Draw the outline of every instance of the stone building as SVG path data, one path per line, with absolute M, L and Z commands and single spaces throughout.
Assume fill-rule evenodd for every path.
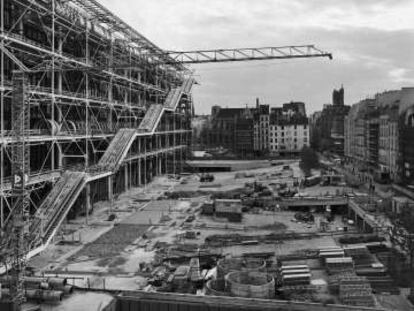
M 389 91 L 378 94 L 373 98 L 363 100 L 353 106 L 345 120 L 345 158 L 360 171 L 367 172 L 373 176 L 379 181 L 390 180 L 410 183 L 414 183 L 414 150 L 413 146 L 414 138 L 413 124 L 414 106 L 414 88 L 402 88 L 401 90 Z
M 284 156 L 285 155 L 298 155 L 303 148 L 310 145 L 309 136 L 309 127 L 307 118 L 302 116 L 287 116 L 284 118 L 271 118 L 269 134 L 269 143 L 270 153 Z
M 314 114 L 311 119 L 312 133 L 311 137 L 312 141 L 311 140 L 312 147 L 321 151 L 330 151 L 340 155 L 344 155 L 344 120 L 349 111 L 350 107 L 345 105 L 344 104 L 344 90 L 342 86 L 339 90 L 334 90 L 332 96 L 332 105 L 328 104 L 324 105 L 323 110 Z

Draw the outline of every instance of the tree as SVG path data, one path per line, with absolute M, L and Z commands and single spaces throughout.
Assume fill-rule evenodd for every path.
M 302 149 L 301 153 L 299 165 L 303 172 L 304 172 L 305 176 L 309 176 L 311 171 L 311 169 L 316 169 L 320 167 L 319 158 L 317 153 L 312 149 L 306 146 Z

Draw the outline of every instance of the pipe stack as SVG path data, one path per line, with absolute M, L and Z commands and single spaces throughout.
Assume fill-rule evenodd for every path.
M 71 294 L 73 291 L 73 286 L 68 284 L 67 283 L 67 279 L 63 278 L 58 278 L 50 277 L 52 278 L 40 277 L 25 277 L 23 282 L 25 291 L 25 295 L 27 299 L 41 300 L 42 301 L 49 302 L 58 301 L 62 300 L 63 296 Z M 0 283 L 2 286 L 1 295 L 9 295 L 9 290 L 12 279 L 13 280 L 11 276 L 4 276 L 0 278 Z

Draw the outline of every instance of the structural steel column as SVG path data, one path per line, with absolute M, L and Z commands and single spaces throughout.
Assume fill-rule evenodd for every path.
M 85 114 L 86 120 L 86 124 L 85 147 L 85 169 L 89 167 L 89 135 L 91 134 L 90 125 L 89 118 L 90 120 L 89 114 L 90 102 L 89 97 L 90 99 L 89 86 L 89 75 L 87 71 L 85 71 L 85 93 L 86 99 L 85 103 L 86 109 Z M 85 26 L 85 56 L 86 62 L 89 66 L 90 62 L 89 39 L 89 29 L 88 29 L 90 21 L 86 19 Z
M 168 160 L 170 156 L 169 152 L 168 154 L 167 152 L 165 155 L 165 159 L 164 163 L 165 162 L 164 166 L 165 170 L 165 174 L 169 174 L 170 173 L 169 170 Z
M 142 185 L 141 184 L 141 159 L 138 159 L 138 168 L 137 172 L 138 176 L 138 186 Z
M 55 93 L 55 55 L 54 57 L 55 51 L 55 0 L 52 0 L 52 25 L 51 29 L 52 35 L 51 41 L 52 61 L 52 65 L 50 85 L 51 89 L 51 118 L 53 125 L 55 122 L 55 106 L 56 102 Z M 50 147 L 51 149 L 51 169 L 54 170 L 55 168 L 55 146 L 56 142 L 55 137 L 55 133 L 53 130 L 53 126 L 52 128 L 52 132 L 51 134 L 53 138 L 53 140 Z
M 89 212 L 91 208 L 91 194 L 90 183 L 87 183 L 85 189 L 85 223 L 88 224 Z
M 110 203 L 110 210 L 112 210 L 113 200 L 114 202 L 113 187 L 113 176 L 111 175 L 109 176 L 108 177 L 107 183 L 108 185 L 108 200 Z
M 1 91 L 0 96 L 0 134 L 3 142 L 4 136 L 4 54 L 2 50 L 0 52 L 0 87 Z M 0 163 L 1 167 L 0 172 L 0 191 L 2 194 L 2 188 L 4 184 L 4 154 L 3 145 L 0 145 Z M 1 33 L 4 33 L 4 0 L 0 0 L 0 29 Z M 4 224 L 4 207 L 3 197 L 0 197 L 0 228 L 3 228 Z M 0 43 L 1 47 L 4 47 L 4 39 L 1 39 Z
M 145 156 L 144 161 L 144 185 L 147 184 L 147 159 Z
M 128 167 L 129 163 L 126 163 L 124 167 L 124 182 L 125 190 L 128 190 L 129 188 L 129 183 L 128 176 L 129 178 Z
M 56 142 L 56 146 L 58 151 L 58 169 L 64 168 L 63 167 L 63 155 L 62 148 L 59 142 Z

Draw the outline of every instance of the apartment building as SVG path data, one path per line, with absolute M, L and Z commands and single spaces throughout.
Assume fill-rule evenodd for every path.
M 414 182 L 414 152 L 413 143 L 414 135 L 412 119 L 414 103 L 414 88 L 403 88 L 400 90 L 389 91 L 378 94 L 373 98 L 363 100 L 352 106 L 348 115 L 346 116 L 344 125 L 345 133 L 345 156 L 354 166 L 360 170 L 369 172 L 379 180 L 390 179 L 396 181 L 404 181 L 408 183 Z
M 289 120 L 283 121 L 279 120 L 279 122 L 271 122 L 269 128 L 269 149 L 271 154 L 278 155 L 298 155 L 303 148 L 310 145 L 309 132 L 309 128 L 308 123 L 306 117 L 301 120 Z
M 287 155 L 292 154 L 296 155 L 301 151 L 303 147 L 310 145 L 310 134 L 308 120 L 306 116 L 305 104 L 302 102 L 290 102 L 282 105 L 282 107 L 273 107 L 261 104 L 257 98 L 255 108 L 224 108 L 217 106 L 212 107 L 211 123 L 208 134 L 209 140 L 209 147 L 222 147 L 231 150 L 237 154 L 243 156 L 262 156 L 270 154 L 275 155 Z
M 269 135 L 270 110 L 270 105 L 261 105 L 257 99 L 256 106 L 254 117 L 254 151 L 258 154 L 267 154 L 269 150 L 269 143 L 268 139 Z
M 324 105 L 323 110 L 318 112 L 314 113 L 311 119 L 311 145 L 316 149 L 322 151 L 326 150 L 340 155 L 344 155 L 344 120 L 350 109 L 350 106 L 344 105 L 344 88 L 342 87 L 338 90 L 334 90 L 332 94 L 332 104 L 328 104 Z

